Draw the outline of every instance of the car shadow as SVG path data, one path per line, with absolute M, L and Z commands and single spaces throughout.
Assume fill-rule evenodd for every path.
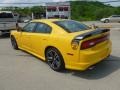
M 95 65 L 96 66 L 92 69 L 89 69 L 85 71 L 80 71 L 82 72 L 78 71 L 71 71 L 65 70 L 64 73 L 69 73 L 73 75 L 71 76 L 76 76 L 82 78 L 91 80 L 96 79 L 100 79 L 105 77 L 116 71 L 120 68 L 120 57 L 112 56 L 109 57 L 109 58 Z

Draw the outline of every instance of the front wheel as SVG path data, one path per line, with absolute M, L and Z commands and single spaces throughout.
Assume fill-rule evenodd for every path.
M 64 69 L 64 61 L 62 56 L 60 52 L 55 48 L 49 48 L 46 52 L 45 54 L 48 65 L 54 70 L 56 71 L 60 71 Z
M 12 35 L 11 37 L 11 41 L 12 47 L 17 50 L 18 50 L 18 46 L 16 40 Z

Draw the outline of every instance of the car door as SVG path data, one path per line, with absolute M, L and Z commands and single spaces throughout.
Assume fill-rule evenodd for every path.
M 120 22 L 120 15 L 118 15 L 118 22 Z
M 119 17 L 117 15 L 113 15 L 111 18 L 111 21 L 114 22 L 118 22 L 119 21 Z
M 21 41 L 20 39 L 21 43 L 21 46 L 23 49 L 31 51 L 32 50 L 31 47 L 31 42 L 30 37 L 32 34 L 36 25 L 36 23 L 33 23 L 31 22 L 27 24 L 23 29 L 21 33 L 21 38 L 20 36 Z
M 44 51 L 47 45 L 49 44 L 48 41 L 50 37 L 52 28 L 48 25 L 43 23 L 37 23 L 37 25 L 34 32 L 31 37 L 32 47 L 34 51 L 35 54 L 39 56 L 41 57 L 39 58 L 44 58 Z

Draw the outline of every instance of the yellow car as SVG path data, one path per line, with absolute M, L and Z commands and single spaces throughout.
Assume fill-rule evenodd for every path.
M 103 60 L 109 56 L 111 52 L 110 29 L 109 31 L 109 29 L 91 28 L 77 21 L 72 20 L 52 19 L 43 19 L 39 20 L 34 20 L 27 24 L 25 27 L 21 28 L 17 27 L 17 30 L 11 32 L 11 39 L 12 45 L 14 49 L 21 49 L 30 53 L 47 62 L 48 64 L 53 70 L 58 71 L 59 71 L 65 68 L 67 69 L 78 70 L 85 70 L 91 66 Z

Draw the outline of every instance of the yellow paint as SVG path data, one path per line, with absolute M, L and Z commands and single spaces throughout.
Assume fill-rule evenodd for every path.
M 62 55 L 64 59 L 65 64 L 65 68 L 69 69 L 80 70 L 85 70 L 92 65 L 97 63 L 104 59 L 109 55 L 110 55 L 111 51 L 111 42 L 110 40 L 102 42 L 91 48 L 83 50 L 80 50 L 81 43 L 86 40 L 92 39 L 98 37 L 100 37 L 100 35 L 93 36 L 84 40 L 80 41 L 79 46 L 80 47 L 75 50 L 72 49 L 71 44 L 72 40 L 78 35 L 82 34 L 83 33 L 92 31 L 93 30 L 88 30 L 72 33 L 68 33 L 64 30 L 58 26 L 51 22 L 56 21 L 58 20 L 56 19 L 45 19 L 43 20 L 34 20 L 31 22 L 40 22 L 45 23 L 52 27 L 52 32 L 50 34 L 36 33 L 23 32 L 13 31 L 11 33 L 15 38 L 20 49 L 24 50 L 40 58 L 45 61 L 45 49 L 50 46 L 54 47 L 58 49 Z M 72 54 L 74 55 L 69 55 L 68 53 Z M 105 34 L 107 34 L 106 32 Z

